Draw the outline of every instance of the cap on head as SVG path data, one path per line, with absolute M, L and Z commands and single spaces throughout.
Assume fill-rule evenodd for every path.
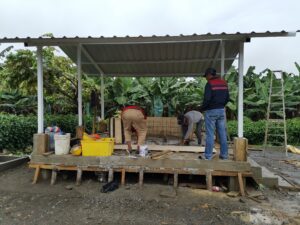
M 213 68 L 207 68 L 204 75 L 203 74 L 204 77 L 210 74 L 210 75 L 215 76 L 216 76 L 216 70 Z

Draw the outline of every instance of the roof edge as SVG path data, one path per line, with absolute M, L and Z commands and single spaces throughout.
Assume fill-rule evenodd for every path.
M 59 46 L 63 45 L 86 44 L 140 44 L 163 43 L 181 42 L 214 41 L 229 40 L 236 41 L 245 41 L 250 38 L 265 37 L 291 37 L 296 36 L 296 33 L 300 31 L 290 32 L 282 30 L 284 31 L 274 32 L 267 31 L 265 32 L 261 32 L 239 33 L 241 32 L 233 33 L 225 33 L 213 34 L 209 33 L 205 34 L 182 35 L 172 36 L 168 35 L 162 36 L 136 36 L 132 37 L 128 36 L 120 37 L 112 36 L 114 37 L 90 37 L 92 36 L 84 37 L 65 37 L 67 36 L 59 37 L 46 37 L 30 38 L 32 37 L 21 38 L 17 37 L 13 38 L 9 38 L 5 37 L 0 39 L 0 43 L 23 43 L 27 46 Z

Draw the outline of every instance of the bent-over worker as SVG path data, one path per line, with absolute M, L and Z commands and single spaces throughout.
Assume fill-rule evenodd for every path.
M 132 132 L 135 131 L 137 135 L 138 140 L 137 141 L 137 151 L 141 150 L 140 149 L 140 146 L 144 144 L 146 137 L 147 131 L 147 127 L 146 120 L 147 118 L 145 113 L 143 109 L 138 106 L 128 106 L 123 108 L 121 116 L 123 123 L 124 128 L 125 142 L 127 143 L 128 147 L 128 151 L 132 150 L 131 140 Z
M 189 145 L 189 138 L 190 136 L 193 132 L 193 125 L 196 124 L 196 134 L 198 141 L 198 145 L 201 145 L 202 136 L 201 133 L 202 123 L 204 118 L 202 114 L 198 111 L 194 110 L 191 110 L 184 114 L 184 121 L 182 127 L 184 138 L 184 143 L 185 145 Z

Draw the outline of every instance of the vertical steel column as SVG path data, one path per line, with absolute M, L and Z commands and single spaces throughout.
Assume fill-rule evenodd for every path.
M 244 60 L 244 42 L 241 42 L 239 48 L 239 54 L 238 71 L 239 75 L 238 80 L 238 137 L 243 137 L 243 78 Z
M 225 69 L 225 41 L 223 40 L 221 40 L 221 77 L 223 78 L 225 74 L 224 67 Z
M 77 70 L 78 90 L 78 125 L 81 126 L 83 125 L 82 106 L 82 91 L 81 74 L 81 44 L 79 44 L 77 48 Z
M 105 117 L 104 112 L 104 87 L 105 89 L 104 84 L 104 75 L 105 74 L 101 73 L 101 119 L 104 119 L 104 115 Z
M 37 46 L 37 86 L 38 102 L 38 133 L 43 133 L 44 131 L 44 107 L 43 88 L 43 68 L 42 49 L 44 47 L 40 46 Z

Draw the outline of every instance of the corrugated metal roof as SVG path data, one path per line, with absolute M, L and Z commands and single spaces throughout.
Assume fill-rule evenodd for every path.
M 114 76 L 126 76 L 130 75 L 151 76 L 195 76 L 203 73 L 207 67 L 212 66 L 216 67 L 217 71 L 220 71 L 220 41 L 214 42 L 199 42 L 177 43 L 159 43 L 128 45 L 119 44 L 105 45 L 100 45 L 94 44 L 82 46 L 85 50 L 93 59 L 98 66 L 104 71 L 105 75 Z M 229 68 L 237 55 L 239 45 L 232 41 L 225 42 L 225 53 L 226 63 L 225 67 Z M 89 74 L 94 74 L 99 73 L 84 53 L 82 56 L 82 70 Z M 77 57 L 76 53 L 77 47 L 73 46 L 64 45 L 59 47 L 75 62 Z
M 207 67 L 214 67 L 220 72 L 221 42 L 225 43 L 225 71 L 229 69 L 239 52 L 239 43 L 248 41 L 254 37 L 262 37 L 295 36 L 296 33 L 283 31 L 277 32 L 268 32 L 256 33 L 257 32 L 226 34 L 228 33 L 213 34 L 209 33 L 205 34 L 181 35 L 177 36 L 163 36 L 111 37 L 64 37 L 14 38 L 1 38 L 0 42 L 22 42 L 27 46 L 34 46 L 38 45 L 49 46 L 59 46 L 76 64 L 77 58 L 77 48 L 80 43 L 83 49 L 82 60 L 82 70 L 88 74 L 99 74 L 100 70 L 107 76 L 195 76 L 203 74 Z

